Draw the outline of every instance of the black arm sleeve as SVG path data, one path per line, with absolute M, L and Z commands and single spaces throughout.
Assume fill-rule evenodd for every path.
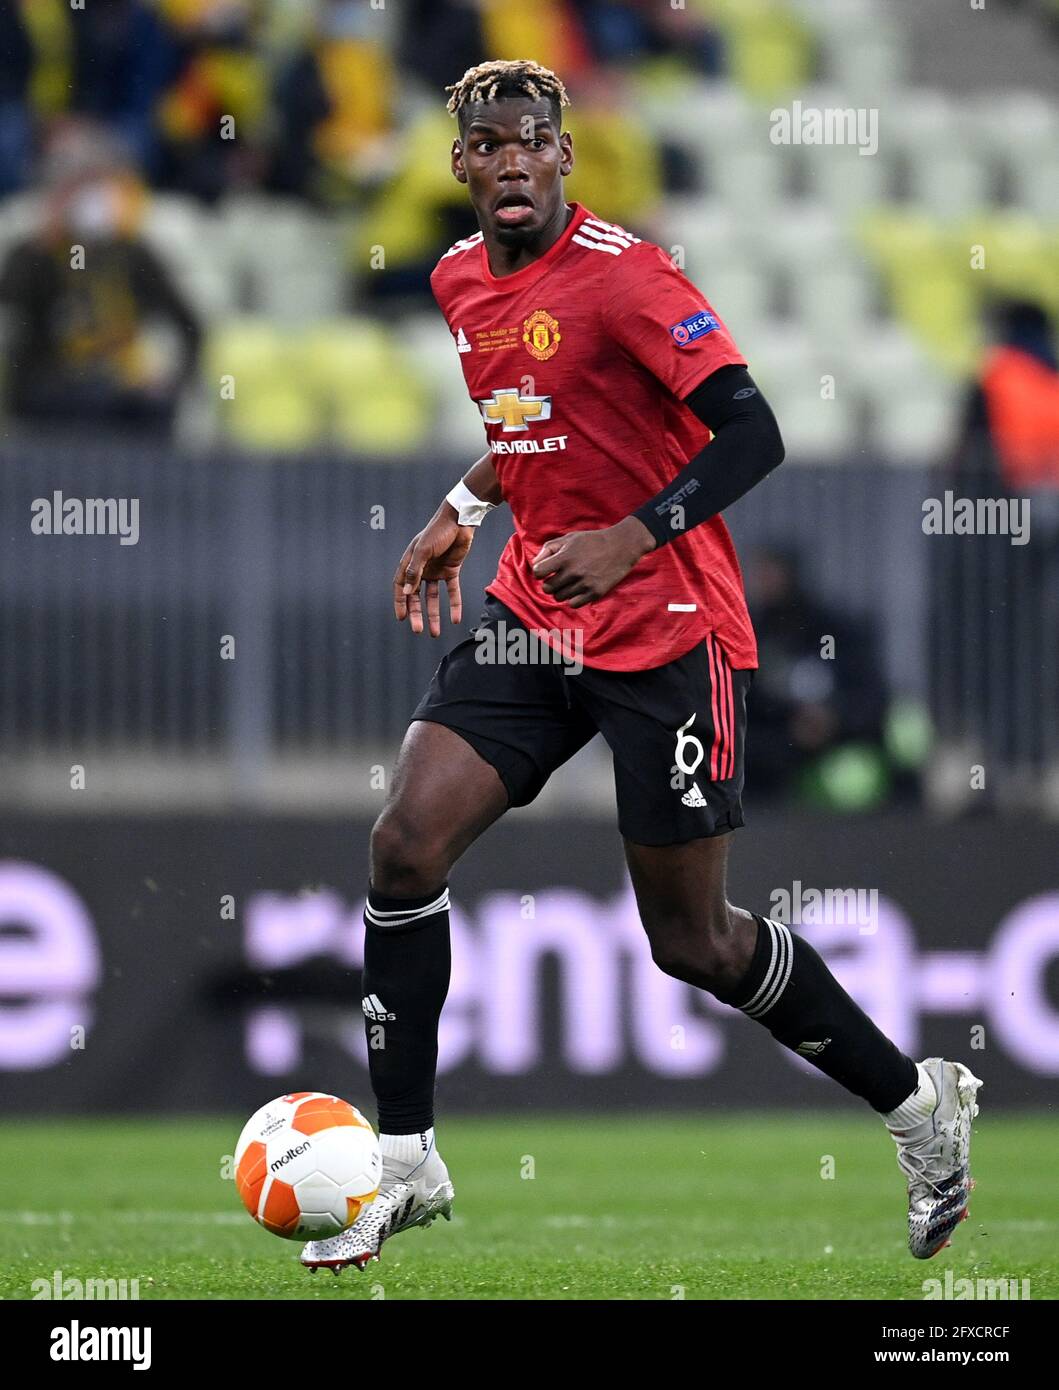
M 658 547 L 708 520 L 749 491 L 784 459 L 784 447 L 775 417 L 745 367 L 730 365 L 717 369 L 684 398 L 684 402 L 715 436 L 661 491 L 633 513 L 653 535 Z

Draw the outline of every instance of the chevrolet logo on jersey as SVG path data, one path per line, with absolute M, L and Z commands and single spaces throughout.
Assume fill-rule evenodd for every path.
M 484 420 L 487 424 L 502 423 L 504 432 L 527 431 L 530 423 L 548 420 L 551 415 L 551 396 L 522 395 L 517 388 L 494 389 L 491 399 L 477 400 Z

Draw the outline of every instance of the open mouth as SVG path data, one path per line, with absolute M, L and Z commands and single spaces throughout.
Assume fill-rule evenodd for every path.
M 529 219 L 534 211 L 532 202 L 527 195 L 516 193 L 503 194 L 494 206 L 494 214 L 498 222 L 504 225 L 517 225 Z

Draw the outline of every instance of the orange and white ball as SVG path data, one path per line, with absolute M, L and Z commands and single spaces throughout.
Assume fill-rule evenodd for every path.
M 237 1190 L 247 1210 L 257 1222 L 279 1237 L 302 1240 L 321 1239 L 336 1235 L 350 1225 L 377 1193 L 383 1167 L 378 1139 L 369 1123 L 354 1106 L 334 1096 L 316 1092 L 298 1092 L 279 1097 L 256 1111 L 243 1128 L 235 1152 Z

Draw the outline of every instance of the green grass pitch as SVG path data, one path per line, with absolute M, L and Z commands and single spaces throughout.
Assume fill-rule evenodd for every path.
M 987 1115 L 976 1126 L 973 1156 L 979 1187 L 952 1246 L 930 1262 L 913 1261 L 905 1247 L 904 1192 L 891 1141 L 872 1116 L 811 1114 L 670 1116 L 631 1113 L 627 1116 L 448 1118 L 438 1132 L 457 1189 L 454 1220 L 396 1237 L 365 1273 L 309 1274 L 297 1264 L 298 1244 L 277 1239 L 251 1223 L 223 1172 L 242 1122 L 204 1119 L 9 1122 L 0 1134 L 0 1295 L 7 1300 L 32 1298 L 35 1278 L 137 1279 L 144 1299 L 821 1299 L 922 1299 L 924 1278 L 1030 1279 L 1032 1300 L 1059 1297 L 1059 1120 L 1040 1115 Z

